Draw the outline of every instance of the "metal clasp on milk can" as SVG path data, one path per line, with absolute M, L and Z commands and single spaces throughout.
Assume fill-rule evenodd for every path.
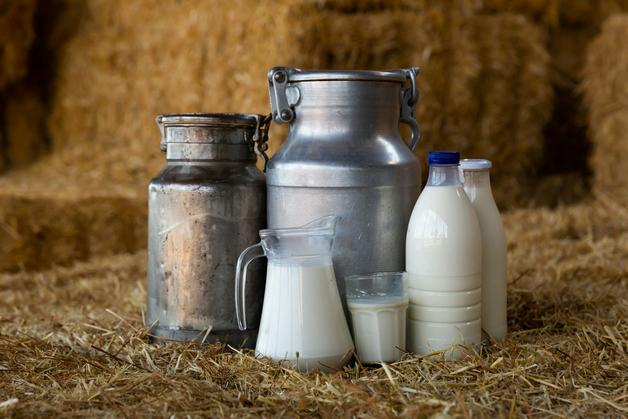
M 297 69 L 284 67 L 275 67 L 268 72 L 268 79 L 270 92 L 271 108 L 271 114 L 274 120 L 278 123 L 290 123 L 295 117 L 294 105 L 298 104 L 300 95 L 298 87 L 289 85 L 290 75 L 302 71 Z M 396 70 L 404 73 L 409 84 L 400 90 L 400 109 L 401 109 L 399 121 L 407 125 L 411 128 L 412 134 L 409 147 L 413 152 L 420 139 L 420 127 L 416 120 L 416 105 L 419 98 L 419 94 L 416 79 L 420 71 L 418 67 L 411 67 L 406 69 Z

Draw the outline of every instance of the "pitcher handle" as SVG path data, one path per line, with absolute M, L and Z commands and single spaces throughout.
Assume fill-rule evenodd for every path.
M 410 126 L 412 133 L 411 139 L 409 147 L 413 152 L 416 147 L 420 138 L 420 129 L 416 119 L 416 103 L 418 102 L 419 94 L 416 78 L 419 72 L 419 67 L 413 67 L 402 70 L 405 74 L 410 83 L 409 87 L 401 89 L 400 96 L 401 103 L 400 122 Z
M 246 315 L 245 292 L 247 272 L 248 266 L 252 261 L 265 255 L 260 242 L 245 249 L 240 255 L 237 261 L 235 279 L 235 299 L 236 315 L 239 329 L 242 331 L 246 330 L 247 326 Z M 257 251 L 262 253 L 256 254 L 253 253 Z

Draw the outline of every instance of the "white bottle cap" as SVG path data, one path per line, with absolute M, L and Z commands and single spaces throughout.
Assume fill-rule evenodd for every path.
M 492 161 L 485 159 L 461 159 L 460 162 L 460 168 L 463 170 L 489 170 L 492 166 Z

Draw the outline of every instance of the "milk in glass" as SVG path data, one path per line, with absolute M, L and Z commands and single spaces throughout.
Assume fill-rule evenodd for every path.
M 458 171 L 459 156 L 458 152 L 429 152 L 430 171 L 427 184 L 418 199 L 411 216 L 406 239 L 406 267 L 410 304 L 408 310 L 407 345 L 409 350 L 421 354 L 445 350 L 448 357 L 459 357 L 461 353 L 453 344 L 473 345 L 481 342 L 481 330 L 482 240 L 479 222 L 474 209 L 463 188 Z
M 345 278 L 345 286 L 347 297 L 348 308 L 350 312 L 357 355 L 361 363 L 390 362 L 398 361 L 406 347 L 406 316 L 408 304 L 407 287 L 404 272 L 380 272 L 368 274 L 354 275 Z
M 460 164 L 464 179 L 464 188 L 476 212 L 479 221 L 482 237 L 482 327 L 493 339 L 500 340 L 506 338 L 507 328 L 507 284 L 506 239 L 499 212 L 492 194 L 489 173 L 492 164 L 489 160 L 477 159 L 463 159 Z
M 408 304 L 407 298 L 405 301 L 382 301 L 370 303 L 366 302 L 348 302 L 348 307 L 351 315 L 357 353 L 360 361 L 364 363 L 383 362 L 393 362 L 399 360 L 406 345 L 406 315 Z

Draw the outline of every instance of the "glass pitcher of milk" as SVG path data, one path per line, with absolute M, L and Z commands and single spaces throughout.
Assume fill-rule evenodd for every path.
M 345 317 L 336 283 L 331 253 L 338 217 L 326 216 L 298 228 L 265 229 L 260 231 L 261 242 L 244 250 L 237 261 L 235 292 L 236 312 L 239 328 L 244 331 L 247 327 L 245 297 L 247 267 L 252 260 L 264 256 L 268 257 L 268 264 L 264 299 L 255 354 L 268 357 L 279 362 L 286 362 L 302 371 L 335 369 L 344 366 L 352 355 L 354 347 Z

